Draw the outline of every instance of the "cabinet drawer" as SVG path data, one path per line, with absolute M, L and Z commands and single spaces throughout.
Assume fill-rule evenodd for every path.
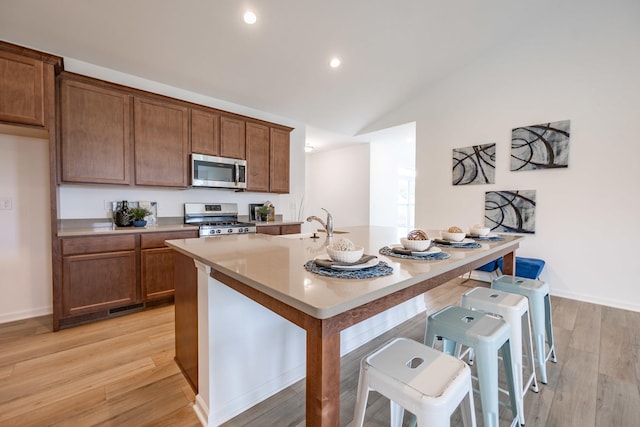
M 155 233 L 141 234 L 141 249 L 156 248 L 161 248 L 166 246 L 164 242 L 167 240 L 177 239 L 194 238 L 198 236 L 198 232 L 196 226 L 193 231 L 185 231 L 167 232 Z
M 136 246 L 135 237 L 137 236 L 133 235 L 117 236 L 83 237 L 73 238 L 62 238 L 62 251 L 63 255 L 83 254 L 102 252 L 113 252 L 120 251 L 135 250 Z

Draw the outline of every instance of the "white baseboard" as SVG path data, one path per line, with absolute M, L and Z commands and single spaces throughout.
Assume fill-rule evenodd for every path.
M 37 317 L 48 315 L 52 315 L 53 310 L 51 306 L 47 306 L 49 307 L 36 308 L 25 310 L 8 313 L 0 313 L 0 324 L 10 322 L 22 320 Z
M 638 312 L 640 312 L 640 304 L 636 301 L 624 301 L 602 298 L 595 298 L 589 295 L 571 292 L 567 292 L 559 291 L 555 289 L 551 289 L 551 295 L 564 298 L 605 306 L 627 310 Z

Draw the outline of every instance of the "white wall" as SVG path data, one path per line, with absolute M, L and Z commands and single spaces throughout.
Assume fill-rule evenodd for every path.
M 0 198 L 11 198 L 12 210 L 0 210 L 0 296 L 0 323 L 21 318 L 49 314 L 52 310 L 52 276 L 51 257 L 49 185 L 49 140 L 28 137 L 0 134 Z
M 640 311 L 640 294 L 637 277 L 638 242 L 640 238 L 640 175 L 637 124 L 640 117 L 640 86 L 637 81 L 640 74 L 640 2 L 618 0 L 612 3 L 583 2 L 571 8 L 561 5 L 554 11 L 523 21 L 522 32 L 502 47 L 489 53 L 468 67 L 445 79 L 377 123 L 381 127 L 417 120 L 417 195 L 416 223 L 425 227 L 442 228 L 455 224 L 466 227 L 483 219 L 484 192 L 492 190 L 537 190 L 536 234 L 528 237 L 517 254 L 544 259 L 548 262 L 541 279 L 550 282 L 552 294 Z M 570 161 L 568 169 L 519 172 L 509 172 L 510 134 L 512 127 L 571 119 Z M 497 143 L 496 185 L 451 186 L 451 149 L 489 142 Z
M 399 183 L 401 178 L 400 169 L 415 170 L 415 143 L 407 141 L 396 141 L 394 142 L 387 142 L 371 143 L 370 199 L 370 225 L 393 226 L 398 226 L 398 203 L 400 190 Z
M 356 144 L 341 148 L 324 151 L 313 152 L 306 155 L 307 163 L 307 188 L 305 196 L 305 217 L 309 215 L 316 215 L 324 220 L 327 216 L 321 208 L 327 209 L 332 215 L 334 219 L 334 228 L 358 225 L 369 224 L 370 180 L 370 144 Z M 305 224 L 304 231 L 314 231 L 319 225 L 316 221 L 312 224 Z

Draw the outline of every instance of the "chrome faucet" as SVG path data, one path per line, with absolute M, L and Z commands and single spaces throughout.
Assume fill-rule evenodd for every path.
M 316 221 L 320 223 L 325 230 L 327 234 L 328 238 L 333 236 L 333 220 L 332 216 L 329 212 L 329 211 L 323 208 L 320 209 L 324 210 L 327 214 L 327 217 L 326 222 L 316 216 L 311 216 L 307 217 L 306 221 L 309 222 Z

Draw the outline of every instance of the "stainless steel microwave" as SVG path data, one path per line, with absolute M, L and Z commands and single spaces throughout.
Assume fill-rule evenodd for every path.
M 229 188 L 234 189 L 245 189 L 247 186 L 247 165 L 246 160 L 220 157 L 206 155 L 193 153 L 191 156 L 191 186 L 196 187 Z

